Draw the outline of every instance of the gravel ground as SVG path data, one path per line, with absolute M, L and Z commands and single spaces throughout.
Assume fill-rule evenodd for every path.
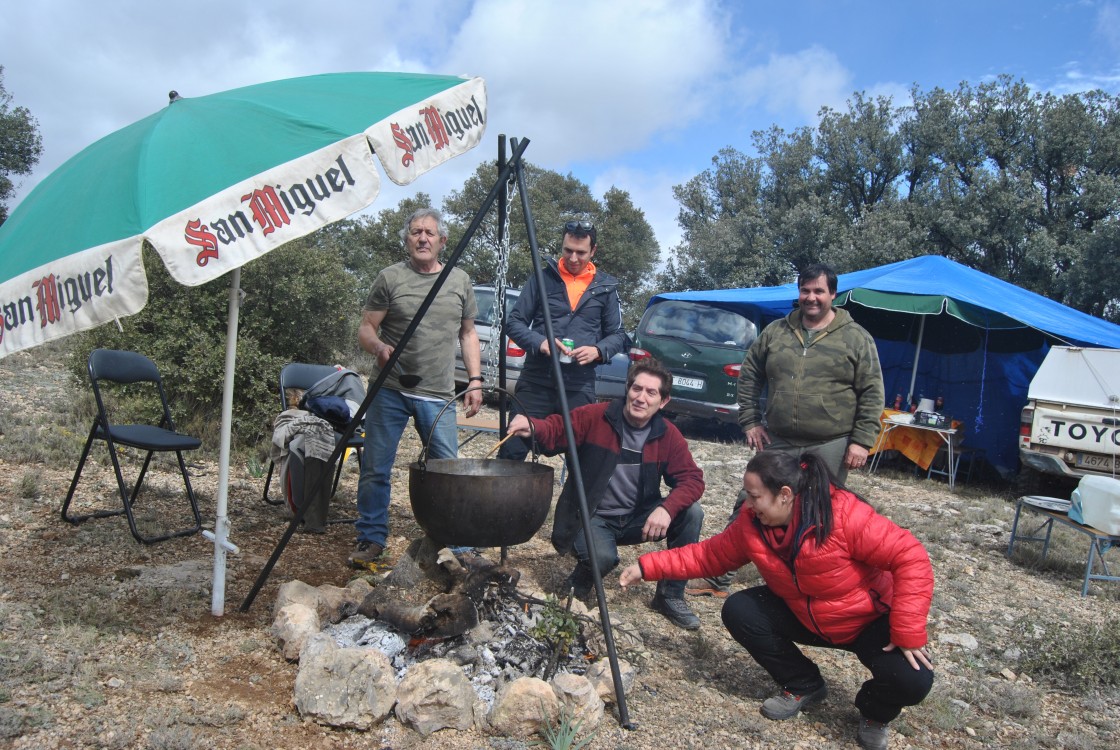
M 210 616 L 212 545 L 199 535 L 144 547 L 133 540 L 122 518 L 102 519 L 71 527 L 57 516 L 86 430 L 65 432 L 56 426 L 76 399 L 58 368 L 24 353 L 0 360 L 0 434 L 0 747 L 31 748 L 523 748 L 527 742 L 446 730 L 423 740 L 391 720 L 368 733 L 331 729 L 302 720 L 291 704 L 296 665 L 283 660 L 268 634 L 276 588 L 287 580 L 344 585 L 354 573 L 345 566 L 353 531 L 345 524 L 332 524 L 326 536 L 295 535 L 248 613 L 238 610 L 286 527 L 283 512 L 261 501 L 263 478 L 239 460 L 231 468 L 229 500 L 233 541 L 242 551 L 230 557 L 224 616 Z M 895 721 L 890 748 L 1114 748 L 1120 745 L 1118 691 L 1063 691 L 1019 668 L 1022 652 L 1017 625 L 1025 617 L 1065 627 L 1072 638 L 1103 616 L 1115 617 L 1118 596 L 1095 585 L 1089 598 L 1079 597 L 1078 561 L 1047 569 L 1004 557 L 1013 507 L 987 489 L 967 488 L 950 495 L 943 484 L 889 471 L 876 476 L 856 475 L 850 483 L 880 510 L 914 531 L 930 548 L 938 583 L 929 631 L 938 679 L 930 698 Z M 829 701 L 792 721 L 774 724 L 758 715 L 758 703 L 775 690 L 769 679 L 723 631 L 716 599 L 691 600 L 703 624 L 696 634 L 676 629 L 647 607 L 652 584 L 622 592 L 614 575 L 605 582 L 610 612 L 642 634 L 647 655 L 627 704 L 633 730 L 619 728 L 617 712 L 609 712 L 590 748 L 854 748 L 854 695 L 866 674 L 852 655 L 813 650 L 830 685 Z M 686 423 L 685 431 L 707 480 L 705 534 L 716 533 L 726 519 L 749 453 L 742 444 Z M 567 573 L 572 561 L 556 557 L 547 543 L 548 524 L 536 538 L 510 550 L 510 561 L 523 571 L 527 585 L 553 586 Z M 407 503 L 407 463 L 418 454 L 419 442 L 411 434 L 402 447 L 394 499 L 389 556 L 399 555 L 419 532 Z M 182 523 L 182 498 L 176 474 L 159 465 L 143 503 L 143 524 Z M 113 503 L 115 484 L 101 445 L 101 452 L 82 478 L 83 500 Z M 217 463 L 203 456 L 191 464 L 207 527 L 213 527 Z M 26 463 L 24 444 L 39 433 L 50 434 L 63 455 Z M 357 467 L 348 464 L 332 514 L 352 516 Z M 485 453 L 493 444 L 486 436 L 468 447 L 470 455 Z M 739 586 L 756 581 L 750 569 L 739 572 Z M 624 565 L 643 550 L 628 548 Z

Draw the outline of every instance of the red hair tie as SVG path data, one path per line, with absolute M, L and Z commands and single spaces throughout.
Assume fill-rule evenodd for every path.
M 803 470 L 807 470 L 809 467 L 808 468 L 808 464 L 805 460 L 800 463 L 800 468 Z

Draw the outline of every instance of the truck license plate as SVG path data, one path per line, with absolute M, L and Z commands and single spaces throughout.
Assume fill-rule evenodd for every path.
M 1093 454 L 1077 453 L 1076 460 L 1077 466 L 1081 467 L 1111 470 L 1114 466 L 1115 459 L 1111 456 Z
M 701 378 L 693 378 L 674 375 L 673 378 L 673 385 L 683 389 L 696 390 L 703 390 L 704 386 L 704 380 Z

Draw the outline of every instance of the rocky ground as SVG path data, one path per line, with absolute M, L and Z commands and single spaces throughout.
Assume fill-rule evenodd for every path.
M 223 616 L 211 616 L 213 546 L 199 535 L 148 546 L 135 543 L 121 517 L 68 525 L 58 516 L 87 427 L 68 416 L 80 400 L 58 368 L 23 353 L 0 360 L 0 500 L 0 745 L 15 748 L 496 748 L 507 750 L 529 746 L 527 741 L 445 730 L 423 740 L 391 720 L 369 733 L 332 729 L 302 720 L 291 703 L 296 665 L 283 659 L 268 633 L 277 586 L 288 580 L 343 585 L 356 573 L 345 567 L 353 532 L 346 524 L 332 524 L 326 536 L 295 535 L 248 612 L 239 609 L 287 526 L 282 509 L 261 502 L 264 479 L 256 463 L 239 458 L 231 468 L 229 503 L 233 541 L 242 552 L 230 556 Z M 1072 640 L 1117 612 L 1116 584 L 1094 586 L 1089 597 L 1080 598 L 1081 538 L 1068 541 L 1068 560 L 1046 568 L 1005 554 L 1013 506 L 990 488 L 967 487 L 951 495 L 943 484 L 889 471 L 852 477 L 851 485 L 891 518 L 912 529 L 930 549 L 938 584 L 929 630 L 938 679 L 930 698 L 895 721 L 891 748 L 1111 748 L 1120 746 L 1120 696 L 1114 688 L 1071 689 L 1024 668 L 1023 623 L 1058 628 Z M 590 748 L 853 748 L 856 713 L 851 701 L 866 673 L 850 654 L 813 650 L 832 688 L 828 702 L 795 720 L 775 724 L 758 715 L 758 703 L 775 689 L 769 679 L 723 631 L 716 599 L 691 600 L 704 625 L 696 634 L 678 630 L 647 608 L 653 585 L 622 591 L 612 575 L 605 587 L 611 613 L 636 629 L 645 642 L 637 683 L 626 702 L 632 729 L 620 728 L 617 711 L 609 711 Z M 707 480 L 705 533 L 722 528 L 749 454 L 743 444 L 687 423 L 684 428 Z M 510 549 L 510 559 L 532 584 L 549 587 L 566 575 L 571 560 L 558 558 L 546 542 L 548 523 L 533 541 Z M 148 526 L 183 523 L 178 476 L 161 465 L 152 478 L 141 521 Z M 398 556 L 419 531 L 408 507 L 406 462 L 418 455 L 419 442 L 411 435 L 402 446 L 388 557 Z M 115 483 L 102 445 L 95 464 L 87 467 L 81 487 L 83 502 L 115 502 Z M 204 455 L 191 464 L 207 527 L 213 527 L 217 463 Z M 357 469 L 346 470 L 333 514 L 352 515 Z M 484 436 L 467 449 L 481 456 L 494 443 Z M 744 570 L 736 586 L 754 582 L 753 572 Z M 624 564 L 642 550 L 627 549 Z

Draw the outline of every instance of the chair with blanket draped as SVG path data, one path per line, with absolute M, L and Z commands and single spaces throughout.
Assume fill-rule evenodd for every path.
M 183 454 L 201 447 L 201 440 L 177 431 L 171 415 L 162 379 L 157 367 L 151 359 L 135 352 L 98 349 L 90 353 L 87 366 L 97 409 L 96 415 L 61 511 L 62 518 L 69 523 L 77 524 L 89 519 L 125 515 L 132 535 L 141 543 L 152 543 L 196 533 L 201 529 L 200 513 Z M 155 453 L 174 453 L 189 502 L 193 524 L 184 528 L 156 535 L 145 535 L 139 531 L 133 509 Z M 105 441 L 113 467 L 123 508 L 111 510 L 103 509 L 80 515 L 70 514 L 70 508 L 85 464 L 95 441 Z M 106 389 L 113 390 L 114 386 L 108 384 L 131 387 L 137 396 L 156 394 L 159 400 L 158 418 L 146 423 L 117 423 L 112 418 L 120 411 Z M 130 492 L 124 478 L 120 458 L 126 454 L 125 447 L 145 452 L 145 458 L 134 486 Z M 141 402 L 130 399 L 132 405 Z
M 339 371 L 334 366 L 302 363 L 290 363 L 282 368 L 279 377 L 279 396 L 282 411 L 297 407 L 303 393 L 325 378 Z M 285 502 L 285 498 L 271 499 L 269 492 L 276 465 L 275 461 L 271 461 L 267 473 L 262 499 L 271 505 L 280 505 Z M 347 448 L 354 450 L 360 463 L 364 440 L 364 432 L 360 427 L 347 443 Z M 340 459 L 336 468 L 331 493 L 331 497 L 336 493 L 344 461 Z M 336 441 L 342 434 L 336 430 Z

